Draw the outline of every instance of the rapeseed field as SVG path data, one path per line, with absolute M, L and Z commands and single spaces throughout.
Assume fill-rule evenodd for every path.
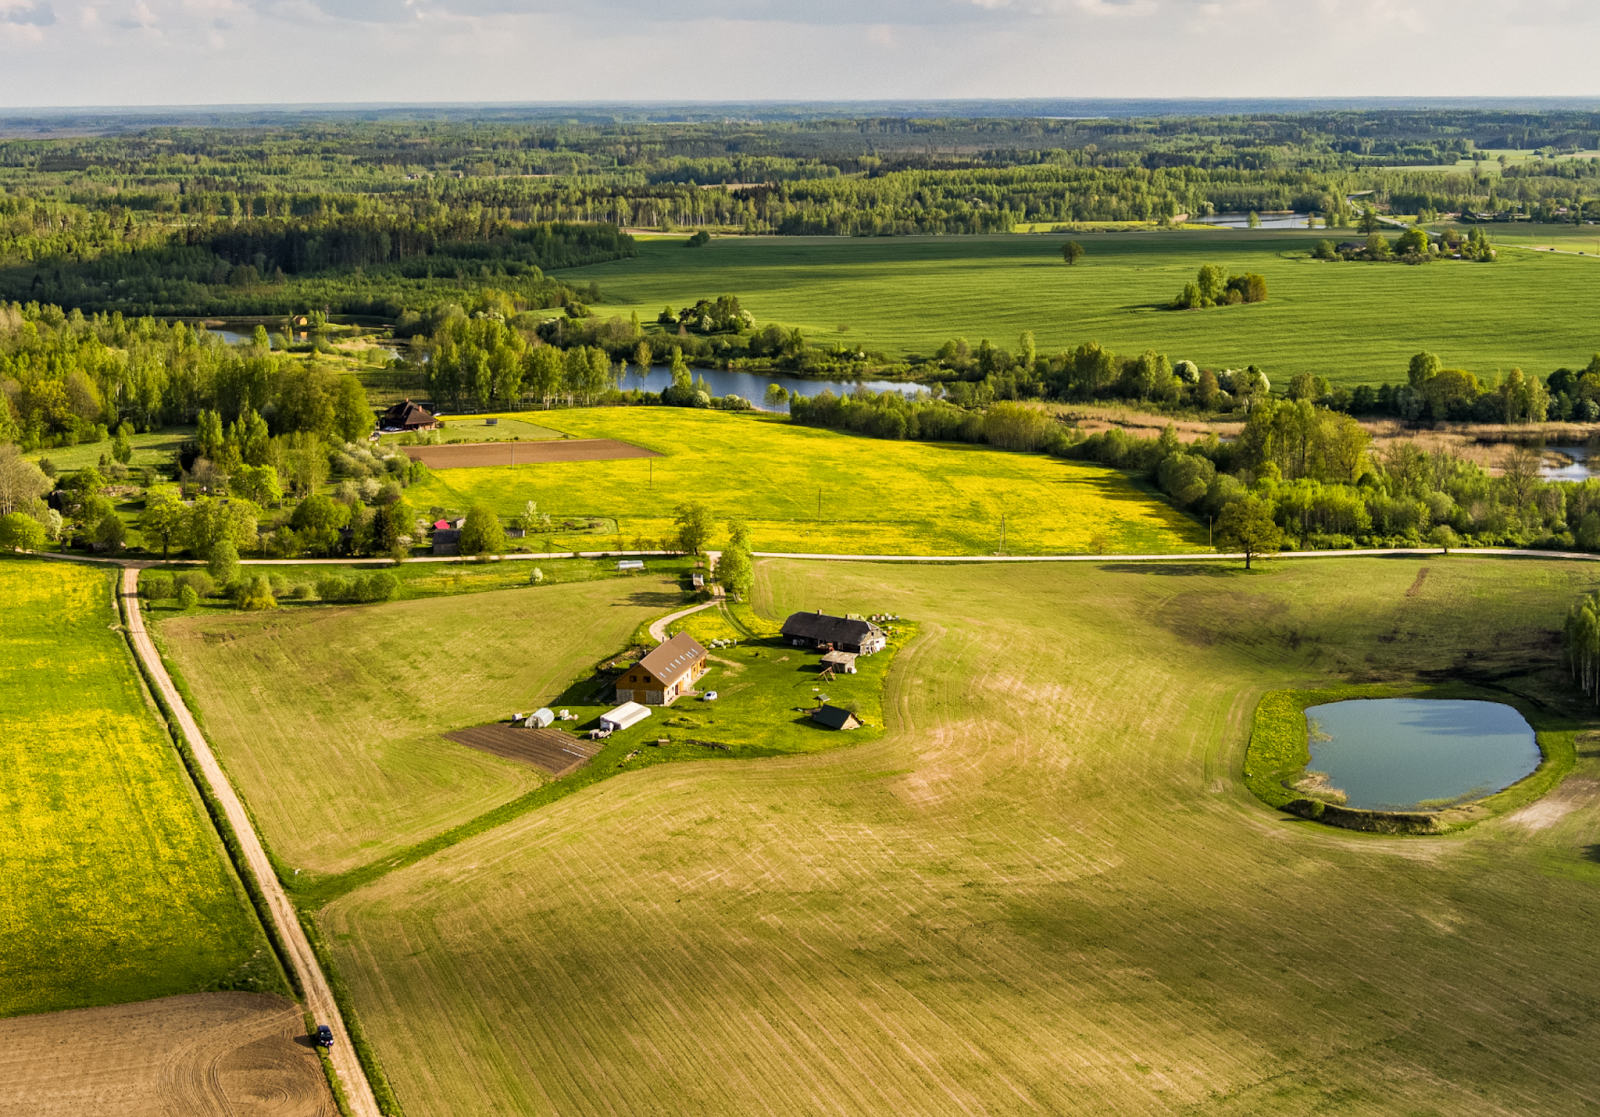
M 0 986 L 0 1016 L 133 1001 L 212 988 L 278 989 L 282 983 L 270 950 L 174 749 L 147 708 L 128 654 L 117 630 L 108 572 L 63 564 L 0 559 L 0 745 Z
M 658 451 L 662 458 L 439 470 L 408 491 L 408 500 L 422 512 L 433 506 L 459 512 L 482 500 L 507 517 L 519 513 L 530 499 L 558 522 L 565 516 L 589 515 L 616 518 L 619 535 L 564 535 L 557 528 L 530 541 L 537 548 L 546 537 L 557 547 L 601 550 L 653 546 L 674 533 L 673 509 L 687 500 L 703 502 L 720 523 L 734 517 L 750 521 L 757 550 L 805 553 L 967 555 L 993 554 L 1001 547 L 1002 517 L 1006 553 L 1180 553 L 1207 549 L 1206 527 L 1115 471 L 1096 465 L 967 445 L 888 441 L 788 424 L 781 418 L 673 408 L 639 407 L 537 413 L 537 422 L 578 438 L 616 438 Z

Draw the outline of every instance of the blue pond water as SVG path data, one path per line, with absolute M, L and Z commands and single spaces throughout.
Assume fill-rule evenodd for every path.
M 1542 758 L 1532 728 L 1514 708 L 1500 703 L 1468 700 L 1381 699 L 1346 701 L 1311 707 L 1305 711 L 1310 732 L 1311 771 L 1326 773 L 1328 785 L 1346 793 L 1349 807 L 1374 810 L 1407 810 L 1478 798 L 1499 791 L 1536 770 Z

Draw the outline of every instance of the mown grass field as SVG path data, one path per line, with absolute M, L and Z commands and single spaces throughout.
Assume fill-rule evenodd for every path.
M 1600 581 L 1594 565 L 1452 557 L 1273 562 L 1257 573 L 1200 565 L 962 568 L 764 563 L 758 597 L 768 617 L 821 600 L 868 601 L 919 620 L 921 639 L 899 657 L 889 680 L 890 733 L 825 755 L 658 767 L 608 780 L 349 894 L 319 916 L 366 1025 L 407 1109 L 442 1115 L 492 1112 L 1326 1114 L 1572 1114 L 1596 1107 L 1600 971 L 1600 749 L 1581 740 L 1575 772 L 1541 802 L 1447 838 L 1385 838 L 1334 830 L 1268 810 L 1243 787 L 1241 768 L 1252 709 L 1268 689 L 1454 672 L 1578 713 L 1584 708 L 1561 683 L 1554 635 L 1573 596 Z M 1421 563 L 1432 571 L 1422 592 L 1407 597 Z
M 544 776 L 534 769 L 445 741 L 439 734 L 509 717 L 554 701 L 577 674 L 624 646 L 640 622 L 660 616 L 682 601 L 677 582 L 657 577 L 578 583 L 366 606 L 284 609 L 270 615 L 218 614 L 177 618 L 158 625 L 158 637 L 192 696 L 205 730 L 287 878 L 302 870 L 301 887 L 378 859 L 473 818 L 544 783 Z
M 675 408 L 636 407 L 538 413 L 540 421 L 580 438 L 619 438 L 661 453 L 664 458 L 438 470 L 406 492 L 413 506 L 463 510 L 482 500 L 506 516 L 518 514 L 529 499 L 554 516 L 593 514 L 617 519 L 619 537 L 551 535 L 555 546 L 599 550 L 651 546 L 674 534 L 673 509 L 687 500 L 705 502 L 720 522 L 736 516 L 751 522 L 756 550 L 851 554 L 986 554 L 999 549 L 1003 514 L 1007 553 L 1180 553 L 1206 548 L 1205 527 L 1114 470 L 1084 463 L 967 445 L 887 441 L 789 424 L 784 419 Z
M 283 987 L 277 964 L 175 750 L 145 704 L 130 656 L 117 630 L 108 572 L 55 563 L 0 559 L 0 769 L 0 969 L 0 1016 L 136 1001 L 221 987 L 279 992 Z
M 1589 311 L 1600 289 L 1595 259 L 1507 251 L 1492 266 L 1445 261 L 1424 266 L 1315 262 L 1307 254 L 1317 239 L 1360 239 L 1353 230 L 1232 232 L 1073 235 L 1088 251 L 1077 266 L 1067 267 L 1058 255 L 1063 236 L 877 238 L 722 238 L 699 250 L 668 242 L 641 243 L 638 258 L 557 273 L 566 279 L 599 282 L 611 304 L 597 311 L 653 319 L 664 304 L 677 308 L 698 298 L 735 293 L 759 321 L 802 327 L 815 343 L 861 345 L 896 355 L 910 351 L 930 355 L 947 339 L 957 335 L 1014 348 L 1022 331 L 1032 330 L 1046 353 L 1093 339 L 1120 352 L 1138 353 L 1151 348 L 1216 369 L 1256 363 L 1278 384 L 1303 371 L 1346 385 L 1404 381 L 1409 356 L 1421 349 L 1433 350 L 1445 363 L 1484 375 L 1518 366 L 1544 375 L 1558 366 L 1582 366 L 1600 345 Z M 1177 313 L 1161 310 L 1205 264 L 1261 273 L 1270 287 L 1265 304 Z

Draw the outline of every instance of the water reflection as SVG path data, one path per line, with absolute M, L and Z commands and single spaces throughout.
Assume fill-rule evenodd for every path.
M 1260 229 L 1305 229 L 1310 227 L 1310 213 L 1264 213 L 1258 215 Z M 1189 223 L 1204 224 L 1228 228 L 1250 228 L 1248 213 L 1234 214 L 1230 213 L 1189 219 Z

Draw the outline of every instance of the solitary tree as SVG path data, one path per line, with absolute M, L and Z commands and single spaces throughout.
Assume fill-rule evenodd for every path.
M 1282 547 L 1282 531 L 1273 520 L 1271 504 L 1259 497 L 1247 496 L 1227 505 L 1218 518 L 1216 526 L 1216 537 L 1223 547 L 1243 552 L 1248 571 L 1254 557 L 1263 553 L 1275 552 Z
M 1061 250 L 1064 261 L 1070 266 L 1074 264 L 1085 255 L 1085 250 L 1081 243 L 1074 241 L 1069 241 L 1062 245 Z
M 237 550 L 231 541 L 225 539 L 216 543 L 211 549 L 207 562 L 208 571 L 215 582 L 220 586 L 225 586 L 234 581 L 238 574 L 239 561 Z
M 468 555 L 496 554 L 504 550 L 506 543 L 504 530 L 495 512 L 488 506 L 480 503 L 473 506 L 469 510 L 460 534 L 458 544 L 460 553 Z
M 38 551 L 43 547 L 46 537 L 45 529 L 32 517 L 23 513 L 13 512 L 0 518 L 0 549 L 7 550 Z
M 21 456 L 19 449 L 13 443 L 0 444 L 0 515 L 12 513 L 50 492 L 53 486 L 51 479 L 39 466 Z
M 776 383 L 769 383 L 764 396 L 765 405 L 770 409 L 777 410 L 789 401 L 789 393 L 783 386 Z
M 712 514 L 704 504 L 699 502 L 687 502 L 678 506 L 675 513 L 675 521 L 678 531 L 678 540 L 682 549 L 693 554 L 699 554 L 704 544 L 709 537 L 712 525 Z
M 184 505 L 170 492 L 161 492 L 147 496 L 145 510 L 140 514 L 138 522 L 140 530 L 147 540 L 160 539 L 163 558 L 167 557 L 171 543 L 181 534 L 184 522 Z

